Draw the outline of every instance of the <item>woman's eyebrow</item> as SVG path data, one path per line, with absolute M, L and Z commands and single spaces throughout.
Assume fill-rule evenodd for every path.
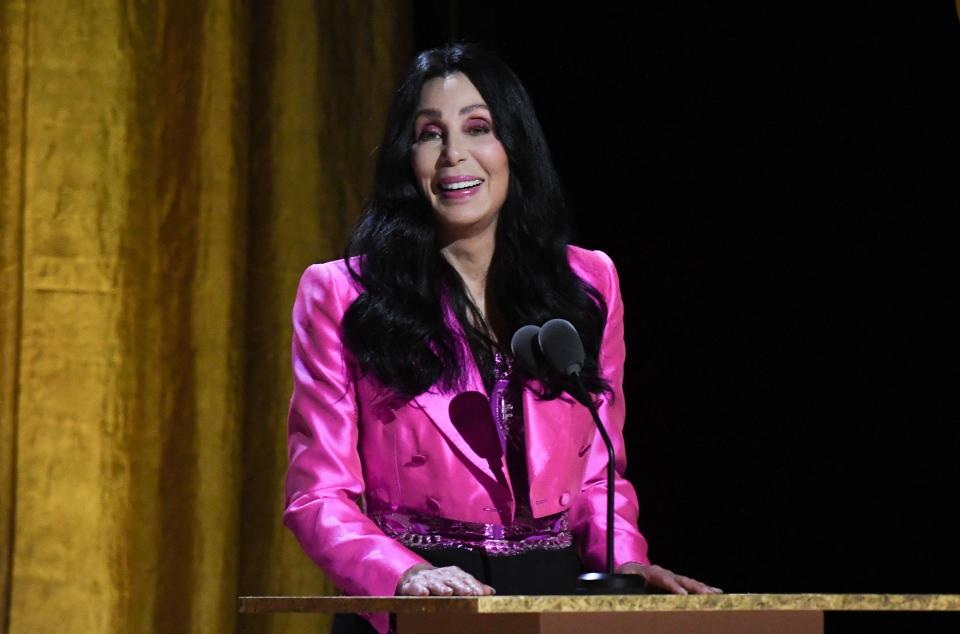
M 437 118 L 442 118 L 442 113 L 437 109 L 425 108 L 417 111 L 415 117 L 416 118 L 425 115 Z M 478 109 L 483 109 L 489 111 L 488 107 L 484 104 L 479 103 L 466 106 L 459 111 L 459 115 L 461 116 Z

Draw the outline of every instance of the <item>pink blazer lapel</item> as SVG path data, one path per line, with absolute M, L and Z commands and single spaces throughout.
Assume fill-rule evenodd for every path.
M 447 310 L 448 322 L 459 338 L 467 372 L 467 385 L 458 393 L 444 393 L 437 384 L 429 390 L 415 397 L 414 401 L 426 414 L 457 451 L 493 482 L 508 483 L 505 462 L 487 394 L 469 346 L 452 311 Z
M 445 393 L 436 385 L 413 401 L 422 409 L 451 444 L 482 473 L 495 482 L 509 482 L 506 464 L 487 394 L 471 351 L 461 328 L 452 311 L 447 310 L 448 323 L 461 340 L 463 357 L 467 366 L 468 379 L 466 387 L 458 394 Z M 563 462 L 565 456 L 576 455 L 576 448 L 569 449 L 573 435 L 569 429 L 571 422 L 572 399 L 566 396 L 550 401 L 539 401 L 528 387 L 523 394 L 523 403 L 528 476 L 531 484 L 537 479 L 550 476 L 552 471 L 562 472 L 566 466 Z
M 432 390 L 417 396 L 414 401 L 435 425 L 440 432 L 461 456 L 494 483 L 503 483 L 507 481 L 505 465 L 488 398 L 484 392 L 471 388 L 454 394 Z
M 510 482 L 487 395 L 472 360 L 472 370 L 467 387 L 458 394 L 443 393 L 436 387 L 418 396 L 414 400 L 456 450 L 480 472 L 496 483 Z M 538 480 L 549 479 L 558 471 L 562 472 L 566 469 L 565 458 L 577 455 L 577 447 L 570 447 L 573 440 L 571 411 L 575 405 L 566 397 L 546 401 L 538 400 L 529 387 L 523 394 L 528 477 L 531 484 Z

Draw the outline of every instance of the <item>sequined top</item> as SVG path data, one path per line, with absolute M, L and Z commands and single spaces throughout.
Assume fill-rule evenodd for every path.
M 460 521 L 412 511 L 375 511 L 370 514 L 371 519 L 388 535 L 405 545 L 422 549 L 455 548 L 486 551 L 490 555 L 513 555 L 540 549 L 561 549 L 572 545 L 573 539 L 568 527 L 566 511 L 540 518 L 533 518 L 529 500 L 529 486 L 526 468 L 524 431 L 521 394 L 522 387 L 512 367 L 512 359 L 495 353 L 495 381 L 490 400 L 492 419 L 496 426 L 502 449 L 506 455 L 509 474 L 515 497 L 516 510 L 512 524 L 508 526 Z

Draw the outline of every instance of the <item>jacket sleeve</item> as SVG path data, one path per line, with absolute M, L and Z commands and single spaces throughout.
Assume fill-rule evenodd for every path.
M 605 274 L 595 285 L 606 299 L 608 313 L 601 346 L 599 361 L 600 372 L 613 389 L 613 396 L 604 396 L 599 409 L 599 415 L 612 442 L 615 456 L 614 533 L 614 568 L 631 561 L 649 565 L 646 540 L 638 529 L 638 499 L 633 485 L 623 477 L 626 465 L 623 429 L 625 418 L 623 379 L 625 353 L 623 309 L 617 272 L 612 260 L 603 252 L 595 251 L 602 261 Z M 606 447 L 598 433 L 589 451 L 581 493 L 574 500 L 570 509 L 570 527 L 578 542 L 581 562 L 590 571 L 606 571 L 607 470 L 608 456 Z
M 307 269 L 300 281 L 293 310 L 292 364 L 294 384 L 288 415 L 288 447 L 289 465 L 285 480 L 286 505 L 283 522 L 296 536 L 307 555 L 323 570 L 336 586 L 349 595 L 393 596 L 402 573 L 415 564 L 426 563 L 424 559 L 386 535 L 357 506 L 365 488 L 358 448 L 358 408 L 352 368 L 344 351 L 341 335 L 341 319 L 350 302 L 337 287 L 341 274 L 329 265 L 314 265 Z

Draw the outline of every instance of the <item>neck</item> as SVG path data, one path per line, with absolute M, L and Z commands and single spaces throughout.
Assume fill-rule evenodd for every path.
M 474 298 L 478 300 L 482 298 L 495 246 L 495 224 L 483 232 L 443 241 L 441 253 L 461 277 Z M 483 312 L 483 306 L 478 304 L 478 308 Z

